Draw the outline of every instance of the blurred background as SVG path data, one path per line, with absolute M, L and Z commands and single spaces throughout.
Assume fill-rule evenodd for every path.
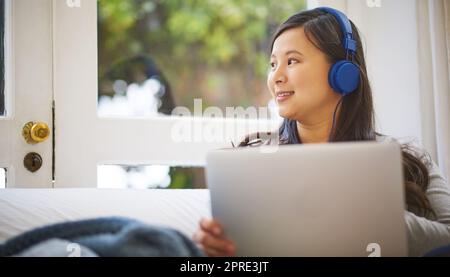
M 291 14 L 307 7 L 304 1 L 281 0 L 277 1 L 261 0 L 158 0 L 134 0 L 130 1 L 116 0 L 98 0 L 99 105 L 100 115 L 119 115 L 140 116 L 156 115 L 151 111 L 143 111 L 144 105 L 134 108 L 134 113 L 126 112 L 127 108 L 119 107 L 114 111 L 105 107 L 116 98 L 126 97 L 130 101 L 139 97 L 140 90 L 146 90 L 159 100 L 146 104 L 146 108 L 150 109 L 156 106 L 159 114 L 169 114 L 174 106 L 184 106 L 193 109 L 193 98 L 202 98 L 204 109 L 211 105 L 223 108 L 227 106 L 267 106 L 271 98 L 266 88 L 266 74 L 268 67 L 268 45 L 270 37 L 275 28 Z
M 203 110 L 211 106 L 219 107 L 225 115 L 225 107 L 268 107 L 273 111 L 275 106 L 266 87 L 266 74 L 269 67 L 268 50 L 270 38 L 276 27 L 290 15 L 298 11 L 306 8 L 306 1 L 281 0 L 276 1 L 262 0 L 130 0 L 98 0 L 98 113 L 100 117 L 140 117 L 169 116 L 175 106 L 185 106 L 193 113 L 194 98 L 201 98 Z M 204 169 L 196 167 L 186 168 L 159 165 L 137 166 L 111 165 L 100 165 L 98 169 L 98 187 L 135 188 L 205 188 Z

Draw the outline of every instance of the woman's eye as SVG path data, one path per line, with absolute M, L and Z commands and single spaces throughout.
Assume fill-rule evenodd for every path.
M 298 60 L 294 59 L 288 59 L 288 65 L 295 63 L 298 63 Z
M 271 61 L 270 66 L 272 69 L 275 68 L 276 65 L 273 61 L 272 63 Z

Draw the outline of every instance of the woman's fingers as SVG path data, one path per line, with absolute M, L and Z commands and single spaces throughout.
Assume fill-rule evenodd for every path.
M 221 236 L 222 234 L 222 227 L 216 220 L 210 219 L 201 219 L 200 224 L 200 226 L 204 231 L 209 232 L 216 236 Z
M 224 236 L 222 227 L 216 220 L 212 219 L 202 219 L 200 222 L 200 229 L 194 235 L 193 239 L 198 243 L 205 253 L 209 256 L 231 256 L 235 255 L 235 247 L 232 241 L 229 240 Z
M 229 247 L 221 249 L 210 247 L 203 245 L 202 248 L 207 255 L 213 257 L 218 257 L 235 256 L 235 251 L 233 250 L 228 250 L 230 249 Z M 234 247 L 233 248 L 234 250 Z
M 207 256 L 212 257 L 221 257 L 226 256 L 226 253 L 222 252 L 219 251 L 213 248 L 202 248 L 204 252 L 205 252 Z
M 205 232 L 198 232 L 196 235 L 196 240 L 203 245 L 209 248 L 214 248 L 218 250 L 223 251 L 225 252 L 228 248 L 229 242 L 222 238 L 218 238 L 211 235 Z

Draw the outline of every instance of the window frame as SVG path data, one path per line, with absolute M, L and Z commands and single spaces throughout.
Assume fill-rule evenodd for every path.
M 14 89 L 13 85 L 14 83 L 13 79 L 14 65 L 13 61 L 14 53 L 13 33 L 12 4 L 12 0 L 3 0 L 4 6 L 4 19 L 3 42 L 3 53 L 4 57 L 3 62 L 3 95 L 0 95 L 4 100 L 4 114 L 0 116 L 0 120 L 4 119 L 8 119 L 14 117 L 14 108 L 13 110 L 15 98 L 13 93 Z

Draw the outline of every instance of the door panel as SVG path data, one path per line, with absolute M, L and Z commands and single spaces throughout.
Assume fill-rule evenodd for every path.
M 6 117 L 0 118 L 0 167 L 7 168 L 6 174 L 8 188 L 19 187 L 52 187 L 52 139 L 36 144 L 28 144 L 22 136 L 23 128 L 26 123 L 32 121 L 45 122 L 52 129 L 52 96 L 53 89 L 52 66 L 52 2 L 48 0 L 38 0 L 34 1 L 22 0 L 5 1 L 5 21 L 6 25 L 5 42 L 5 59 L 6 63 L 5 72 Z M 42 165 L 40 169 L 33 173 L 24 168 L 24 157 L 31 152 L 37 152 L 42 158 Z

